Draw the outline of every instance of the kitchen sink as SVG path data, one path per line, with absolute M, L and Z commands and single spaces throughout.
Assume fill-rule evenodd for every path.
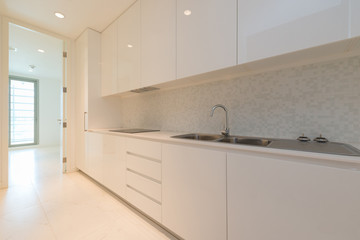
M 226 137 L 222 135 L 210 134 L 204 134 L 193 133 L 189 134 L 185 134 L 183 135 L 171 136 L 174 138 L 197 140 L 210 141 L 227 143 L 238 144 L 244 144 L 258 146 L 266 146 L 272 142 L 268 140 L 260 138 L 251 138 L 235 136 L 228 136 Z
M 174 138 L 188 139 L 197 140 L 212 141 L 219 140 L 220 140 L 225 136 L 213 134 L 202 134 L 192 133 L 190 134 L 186 134 L 182 135 L 172 136 Z
M 270 140 L 259 138 L 250 138 L 236 137 L 231 136 L 216 140 L 216 141 L 220 142 L 238 144 L 243 144 L 261 146 L 266 146 L 270 144 L 271 142 Z

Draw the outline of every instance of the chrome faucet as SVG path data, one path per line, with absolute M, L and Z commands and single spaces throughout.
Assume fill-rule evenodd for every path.
M 217 104 L 213 106 L 211 112 L 210 116 L 212 117 L 215 109 L 219 107 L 223 109 L 224 110 L 226 114 L 225 128 L 222 132 L 221 130 L 221 134 L 225 136 L 229 136 L 230 130 L 228 126 L 228 110 L 224 105 L 220 104 Z

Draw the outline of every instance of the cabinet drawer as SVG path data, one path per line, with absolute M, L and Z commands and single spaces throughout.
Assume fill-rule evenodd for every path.
M 161 163 L 134 155 L 128 152 L 127 157 L 127 168 L 139 173 L 143 174 L 159 181 L 161 181 Z
M 161 144 L 162 143 L 143 140 L 135 139 L 127 139 L 126 150 L 129 153 L 135 154 L 149 158 L 159 160 L 161 160 Z
M 161 205 L 157 203 L 143 195 L 132 189 L 131 187 L 127 186 L 126 191 L 127 200 L 133 205 L 154 219 L 159 222 L 161 222 Z
M 127 185 L 145 195 L 159 202 L 161 202 L 161 184 L 158 183 L 146 178 L 132 172 L 128 171 L 127 172 Z

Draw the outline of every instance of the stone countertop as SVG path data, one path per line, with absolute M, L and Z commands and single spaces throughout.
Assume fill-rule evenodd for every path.
M 87 132 L 101 133 L 104 134 L 127 137 L 140 139 L 157 141 L 172 144 L 178 144 L 196 147 L 208 148 L 230 152 L 237 152 L 247 154 L 255 153 L 260 154 L 264 154 L 264 156 L 270 157 L 276 155 L 276 159 L 280 156 L 284 157 L 305 158 L 311 161 L 325 161 L 326 165 L 338 167 L 356 170 L 360 170 L 360 156 L 351 156 L 331 154 L 284 149 L 258 146 L 254 146 L 242 144 L 232 144 L 219 142 L 174 138 L 172 136 L 184 134 L 188 134 L 181 132 L 172 132 L 162 131 L 138 133 L 133 134 L 108 131 L 111 129 L 91 129 Z M 358 148 L 360 144 L 353 143 L 351 145 Z

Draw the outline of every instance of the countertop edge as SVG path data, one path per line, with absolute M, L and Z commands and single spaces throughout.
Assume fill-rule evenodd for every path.
M 311 159 L 332 161 L 355 164 L 360 166 L 360 157 L 352 156 L 330 154 L 322 153 L 299 151 L 295 150 L 279 149 L 245 145 L 240 145 L 221 143 L 217 142 L 203 141 L 199 141 L 186 139 L 172 138 L 171 136 L 183 134 L 187 134 L 182 132 L 172 132 L 162 131 L 141 133 L 131 134 L 127 133 L 111 132 L 107 129 L 89 129 L 88 132 L 100 133 L 110 135 L 121 136 L 131 138 L 141 139 L 146 140 L 152 140 L 161 142 L 166 143 L 171 143 L 184 145 L 191 146 L 196 146 L 214 149 L 227 151 L 247 153 L 261 153 L 286 156 L 299 157 Z

